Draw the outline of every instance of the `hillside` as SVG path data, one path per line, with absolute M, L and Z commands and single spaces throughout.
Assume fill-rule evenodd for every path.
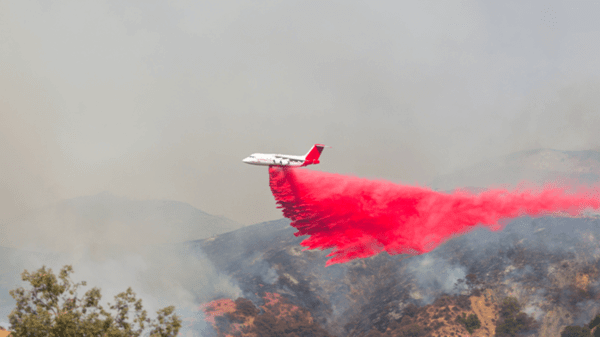
M 587 184 L 598 181 L 600 177 L 600 152 L 591 150 L 585 151 L 563 151 L 548 149 L 535 149 L 537 150 L 524 151 L 497 158 L 490 159 L 446 175 L 439 176 L 430 183 L 433 188 L 444 190 L 448 190 L 460 187 L 484 187 L 505 184 L 514 185 L 524 180 L 537 183 L 567 179 L 572 182 Z
M 499 305 L 505 297 L 514 296 L 523 304 L 524 310 L 538 320 L 540 336 L 556 336 L 564 325 L 587 323 L 600 308 L 600 245 L 596 239 L 600 236 L 600 220 L 584 218 L 517 218 L 501 232 L 490 232 L 486 229 L 478 229 L 466 235 L 452 239 L 431 253 L 418 256 L 390 256 L 384 253 L 371 258 L 325 268 L 326 252 L 302 250 L 287 220 L 259 224 L 210 239 L 189 244 L 202 250 L 216 266 L 237 280 L 246 298 L 261 306 L 267 293 L 277 293 L 299 307 L 308 310 L 318 323 L 336 336 L 363 336 L 374 330 L 382 332 L 401 327 L 413 305 L 422 310 L 422 319 L 416 319 L 431 336 L 444 335 L 443 331 L 466 332 L 455 320 L 459 313 L 476 313 L 484 323 L 484 331 L 494 331 Z
M 459 317 L 477 315 L 480 325 L 472 336 L 491 336 L 498 326 L 505 327 L 511 318 L 502 314 L 505 301 L 514 298 L 520 306 L 514 313 L 526 321 L 524 335 L 558 336 L 565 325 L 586 325 L 600 310 L 600 220 L 593 216 L 576 218 L 547 216 L 538 218 L 525 217 L 514 219 L 502 231 L 492 232 L 482 227 L 448 241 L 430 253 L 417 256 L 381 254 L 370 258 L 324 268 L 328 251 L 303 251 L 299 244 L 304 238 L 294 236 L 294 230 L 287 219 L 258 224 L 211 238 L 187 243 L 190 247 L 206 255 L 219 270 L 235 279 L 244 293 L 242 297 L 251 301 L 260 314 L 267 312 L 259 309 L 276 293 L 287 303 L 307 312 L 316 325 L 334 336 L 464 336 L 469 334 Z M 243 309 L 230 302 L 227 313 L 211 315 L 213 330 L 206 335 L 227 335 L 237 331 L 257 331 L 250 318 L 242 314 Z M 595 179 L 592 170 L 598 158 L 584 153 L 566 154 L 589 166 L 568 166 L 573 179 Z M 558 172 L 557 166 L 562 160 L 543 161 L 544 151 L 518 154 L 512 157 L 548 172 Z M 289 327 L 297 326 L 299 321 L 288 318 Z M 303 335 L 296 328 L 289 335 Z M 247 317 L 236 322 L 233 317 Z
M 0 239 L 0 246 L 44 246 L 49 250 L 54 250 L 53 242 L 61 242 L 60 232 L 69 232 L 73 238 L 78 237 L 88 238 L 93 233 L 93 239 L 118 244 L 124 240 L 128 243 L 151 244 L 173 243 L 206 238 L 240 228 L 243 226 L 225 217 L 210 215 L 186 203 L 169 200 L 132 200 L 105 192 L 96 195 L 79 197 L 66 200 L 3 224 L 6 233 Z
M 105 192 L 97 195 L 74 198 L 60 203 L 56 208 L 61 212 L 71 212 L 81 220 L 91 222 L 114 221 L 127 224 L 144 226 L 148 228 L 161 227 L 171 228 L 175 231 L 170 233 L 169 238 L 172 242 L 177 242 L 209 237 L 241 228 L 243 225 L 222 216 L 215 216 L 202 211 L 186 203 L 170 200 L 132 200 L 127 198 L 115 196 L 109 193 Z
M 70 199 L 1 225 L 0 248 L 0 315 L 4 317 L 3 323 L 8 321 L 7 316 L 16 304 L 8 292 L 22 284 L 20 276 L 24 270 L 36 270 L 44 265 L 58 271 L 65 264 L 73 265 L 75 272 L 74 279 L 82 279 L 102 289 L 108 301 L 113 295 L 132 286 L 143 298 L 146 303 L 161 300 L 181 308 L 189 297 L 180 295 L 192 290 L 211 291 L 209 287 L 198 285 L 197 276 L 201 273 L 203 282 L 220 286 L 227 281 L 214 274 L 212 265 L 206 259 L 191 257 L 172 248 L 185 241 L 207 238 L 243 227 L 225 217 L 212 216 L 185 203 L 166 200 L 132 200 L 105 193 L 97 195 Z

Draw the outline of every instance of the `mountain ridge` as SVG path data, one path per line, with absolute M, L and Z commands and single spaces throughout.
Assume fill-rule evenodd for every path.
M 495 158 L 489 159 L 432 179 L 429 185 L 436 189 L 447 190 L 465 186 L 482 187 L 502 185 L 515 185 L 523 181 L 539 184 L 555 181 L 565 181 L 571 183 L 590 184 L 600 180 L 600 154 L 599 150 L 566 151 L 540 148 L 531 150 L 522 151 Z
M 67 199 L 2 224 L 5 234 L 0 240 L 0 246 L 12 247 L 39 247 L 50 251 L 57 246 L 52 244 L 51 240 L 62 241 L 66 239 L 55 232 L 71 232 L 75 237 L 105 241 L 109 243 L 114 241 L 118 244 L 127 244 L 127 240 L 117 236 L 128 235 L 138 244 L 144 244 L 144 239 L 146 244 L 173 243 L 206 238 L 241 228 L 244 226 L 226 217 L 211 215 L 194 207 L 187 203 L 171 200 L 135 200 L 114 195 L 106 191 L 98 194 Z M 88 232 L 94 232 L 97 238 L 90 238 Z

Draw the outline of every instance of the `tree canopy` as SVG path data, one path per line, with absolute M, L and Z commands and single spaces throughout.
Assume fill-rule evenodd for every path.
M 481 327 L 481 323 L 477 315 L 476 314 L 472 314 L 467 317 L 465 312 L 463 315 L 457 317 L 457 321 L 463 325 L 471 335 L 475 330 L 480 328 Z
M 600 325 L 600 314 L 597 314 L 590 322 L 588 326 L 589 330 L 590 329 L 596 328 L 595 327 Z
M 66 266 L 62 268 L 58 276 L 44 266 L 35 272 L 29 273 L 26 269 L 22 274 L 22 280 L 28 282 L 32 288 L 27 290 L 21 287 L 9 292 L 16 301 L 16 307 L 9 316 L 10 328 L 14 337 L 44 336 L 53 337 L 80 337 L 96 336 L 117 337 L 149 335 L 153 337 L 173 337 L 177 335 L 181 325 L 181 320 L 175 313 L 175 307 L 171 306 L 158 310 L 156 319 L 150 319 L 143 308 L 141 299 L 137 299 L 131 288 L 115 296 L 113 304 L 108 303 L 107 309 L 100 305 L 101 295 L 100 289 L 95 287 L 89 290 L 82 296 L 77 292 L 81 286 L 86 286 L 86 282 L 73 283 L 69 277 L 73 270 L 72 266 Z
M 561 333 L 561 337 L 591 337 L 591 333 L 589 328 L 587 327 L 575 326 L 566 326 Z
M 521 306 L 515 297 L 506 297 L 503 301 L 500 307 L 500 318 L 496 327 L 496 337 L 502 337 L 515 336 L 522 332 L 535 329 L 538 325 L 532 317 L 521 311 Z

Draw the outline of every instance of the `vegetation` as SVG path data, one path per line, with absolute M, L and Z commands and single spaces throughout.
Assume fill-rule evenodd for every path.
M 598 314 L 591 320 L 588 326 L 589 329 L 592 329 L 599 325 L 600 325 L 600 314 Z
M 600 337 L 600 314 L 597 314 L 590 322 L 587 327 L 573 326 L 566 326 L 561 333 L 561 337 L 583 337 L 581 336 L 589 337 L 591 336 L 596 337 Z
M 73 337 L 94 336 L 119 337 L 131 336 L 172 337 L 177 335 L 181 325 L 181 319 L 174 314 L 175 308 L 171 306 L 159 310 L 157 318 L 153 320 L 147 317 L 147 312 L 143 309 L 141 299 L 137 299 L 131 288 L 115 296 L 115 304 L 108 304 L 108 308 L 112 313 L 106 310 L 100 305 L 101 295 L 100 289 L 95 287 L 87 291 L 82 297 L 78 293 L 79 286 L 85 286 L 86 282 L 73 283 L 68 276 L 74 271 L 71 266 L 63 267 L 57 277 L 52 271 L 44 267 L 33 273 L 29 273 L 26 269 L 22 274 L 22 280 L 27 282 L 31 285 L 31 289 L 27 290 L 21 287 L 9 292 L 16 301 L 16 307 L 9 316 L 11 335 L 15 337 L 34 336 L 60 337 L 67 336 Z
M 561 337 L 591 337 L 591 331 L 588 327 L 572 326 L 566 326 L 561 333 Z
M 457 321 L 463 325 L 469 333 L 470 334 L 471 334 L 477 329 L 481 327 L 481 323 L 477 315 L 476 314 L 472 314 L 467 317 L 465 312 L 463 315 L 457 317 Z
M 369 332 L 365 337 L 386 337 L 390 336 L 399 337 L 422 337 L 428 334 L 419 324 L 413 323 L 408 325 L 402 326 L 396 326 L 390 331 L 386 331 L 384 334 L 374 329 Z
M 288 321 L 277 317 L 269 313 L 263 313 L 265 314 L 258 315 L 254 321 L 254 324 L 243 332 L 253 333 L 258 336 L 282 336 L 299 337 L 303 336 L 326 337 L 330 336 L 328 332 L 310 320 L 304 315 L 299 315 L 297 320 Z
M 468 291 L 471 295 L 480 296 L 483 284 L 477 277 L 475 273 L 471 273 L 466 275 L 464 279 L 458 279 L 454 286 L 455 290 L 462 291 L 466 287 Z
M 405 327 L 395 332 L 397 332 L 399 337 L 418 337 L 423 336 L 426 334 L 422 327 L 416 324 L 412 324 L 410 325 Z
M 254 305 L 253 301 L 243 298 L 238 298 L 235 302 L 235 310 L 215 317 L 215 333 L 220 336 L 231 335 L 239 336 L 244 335 L 256 336 L 317 337 L 330 337 L 332 336 L 315 321 L 309 311 L 293 304 L 284 298 L 280 298 L 269 305 L 264 307 L 262 311 Z
M 516 298 L 512 297 L 508 297 L 504 299 L 500 309 L 500 317 L 496 329 L 496 336 L 499 337 L 515 336 L 520 333 L 535 329 L 537 325 L 534 319 L 525 313 L 521 312 L 521 307 Z

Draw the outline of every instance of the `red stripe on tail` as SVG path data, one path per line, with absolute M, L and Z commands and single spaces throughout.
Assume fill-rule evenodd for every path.
M 324 145 L 319 144 L 315 144 L 307 154 L 305 157 L 306 162 L 307 161 L 311 161 L 311 162 L 319 159 L 320 155 L 322 152 L 323 151 Z

